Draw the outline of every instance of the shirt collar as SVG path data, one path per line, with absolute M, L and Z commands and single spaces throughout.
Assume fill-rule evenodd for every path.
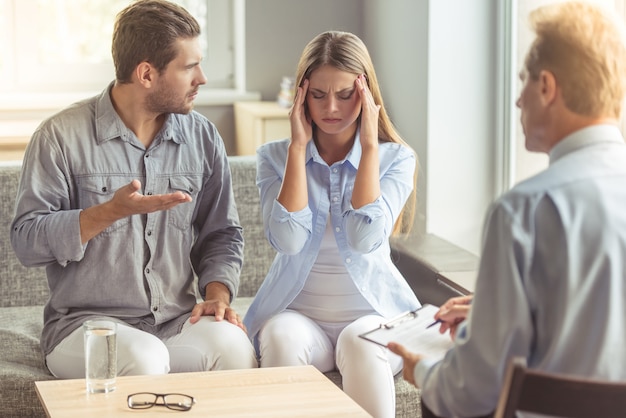
M 606 124 L 601 125 L 595 125 L 589 126 L 574 132 L 564 138 L 555 145 L 549 153 L 549 159 L 551 164 L 566 155 L 584 147 L 595 145 L 600 143 L 615 142 L 619 142 L 623 143 L 624 139 L 618 127 L 614 125 Z
M 127 128 L 115 110 L 113 106 L 110 94 L 115 81 L 113 81 L 108 86 L 96 99 L 95 108 L 96 142 L 101 144 L 117 137 L 129 143 L 134 135 L 131 130 Z M 180 121 L 171 114 L 167 114 L 164 124 L 154 139 L 160 138 L 163 140 L 171 140 L 177 144 L 186 143 L 187 141 L 183 135 L 175 135 L 174 132 L 181 132 L 180 125 Z
M 357 129 L 352 147 L 351 149 L 343 160 L 336 163 L 337 164 L 343 164 L 344 162 L 348 162 L 356 169 L 358 169 L 360 160 L 361 159 L 362 149 L 360 141 L 360 133 L 358 127 Z M 306 161 L 307 163 L 311 160 L 318 163 L 323 164 L 327 163 L 322 159 L 316 146 L 314 140 L 310 140 L 307 146 L 306 157 Z

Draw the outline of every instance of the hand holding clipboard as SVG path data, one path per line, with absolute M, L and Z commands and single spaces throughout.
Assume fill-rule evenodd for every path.
M 413 352 L 422 354 L 426 356 L 439 358 L 443 357 L 445 353 L 453 344 L 452 340 L 448 332 L 441 334 L 438 327 L 434 327 L 433 319 L 439 308 L 433 305 L 427 304 L 414 311 L 408 312 L 387 322 L 382 324 L 377 328 L 360 335 L 360 337 L 375 343 L 386 347 L 391 342 L 397 342 Z

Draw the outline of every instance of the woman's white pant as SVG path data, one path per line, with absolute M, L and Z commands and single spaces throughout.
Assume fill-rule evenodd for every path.
M 327 323 L 317 322 L 295 311 L 287 310 L 266 321 L 259 334 L 260 356 L 260 367 L 312 365 L 324 373 L 336 369 L 342 374 L 343 390 L 365 410 L 376 418 L 395 418 L 395 394 L 394 375 L 402 370 L 402 359 L 385 348 L 360 338 L 359 334 L 369 331 L 379 326 L 386 319 L 376 315 L 368 315 L 349 323 Z

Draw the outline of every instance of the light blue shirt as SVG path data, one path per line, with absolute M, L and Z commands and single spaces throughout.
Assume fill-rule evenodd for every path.
M 618 129 L 610 124 L 582 129 L 563 139 L 550 151 L 550 165 L 546 170 L 516 186 L 492 204 L 485 221 L 482 254 L 470 316 L 459 328 L 455 344 L 442 361 L 422 360 L 415 369 L 415 380 L 422 390 L 422 400 L 437 415 L 453 417 L 479 416 L 490 413 L 495 409 L 509 359 L 514 356 L 524 356 L 530 368 L 581 376 L 624 381 L 626 377 L 626 147 Z
M 243 256 L 243 237 L 234 199 L 228 162 L 223 143 L 214 125 L 196 111 L 186 115 L 169 114 L 161 129 L 147 149 L 124 124 L 112 105 L 109 86 L 100 95 L 71 106 L 42 123 L 31 139 L 26 152 L 17 197 L 15 217 L 11 226 L 11 240 L 17 256 L 26 266 L 45 266 L 50 290 L 50 298 L 44 309 L 44 327 L 41 342 L 45 355 L 90 316 L 101 315 L 110 316 L 163 338 L 178 333 L 195 304 L 198 292 L 202 295 L 208 282 L 218 281 L 226 285 L 234 298 L 237 291 Z M 192 202 L 181 204 L 170 210 L 126 217 L 113 223 L 85 245 L 81 244 L 79 217 L 82 210 L 110 200 L 117 189 L 130 183 L 134 178 L 140 180 L 143 194 L 161 194 L 181 191 L 192 196 Z
M 393 226 L 412 190 L 416 160 L 412 150 L 398 143 L 380 143 L 379 148 L 381 196 L 374 202 L 355 210 L 351 205 L 352 191 L 361 156 L 360 140 L 357 134 L 353 147 L 344 160 L 335 163 L 329 167 L 319 154 L 312 140 L 308 143 L 306 154 L 306 165 L 309 205 L 300 211 L 289 213 L 277 200 L 285 169 L 289 140 L 277 141 L 263 145 L 257 151 L 257 184 L 259 188 L 266 237 L 278 253 L 244 320 L 251 337 L 255 338 L 264 322 L 287 307 L 301 291 L 318 254 L 329 214 L 340 255 L 351 278 L 360 292 L 376 312 L 387 318 L 420 306 L 415 295 L 391 259 L 389 241 Z

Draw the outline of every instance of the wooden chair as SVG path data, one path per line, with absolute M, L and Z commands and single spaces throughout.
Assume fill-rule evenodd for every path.
M 576 418 L 621 418 L 626 417 L 626 382 L 613 382 L 584 379 L 560 374 L 550 373 L 529 369 L 524 358 L 518 357 L 512 359 L 509 365 L 494 418 L 514 418 L 516 411 L 521 411 L 559 417 Z

